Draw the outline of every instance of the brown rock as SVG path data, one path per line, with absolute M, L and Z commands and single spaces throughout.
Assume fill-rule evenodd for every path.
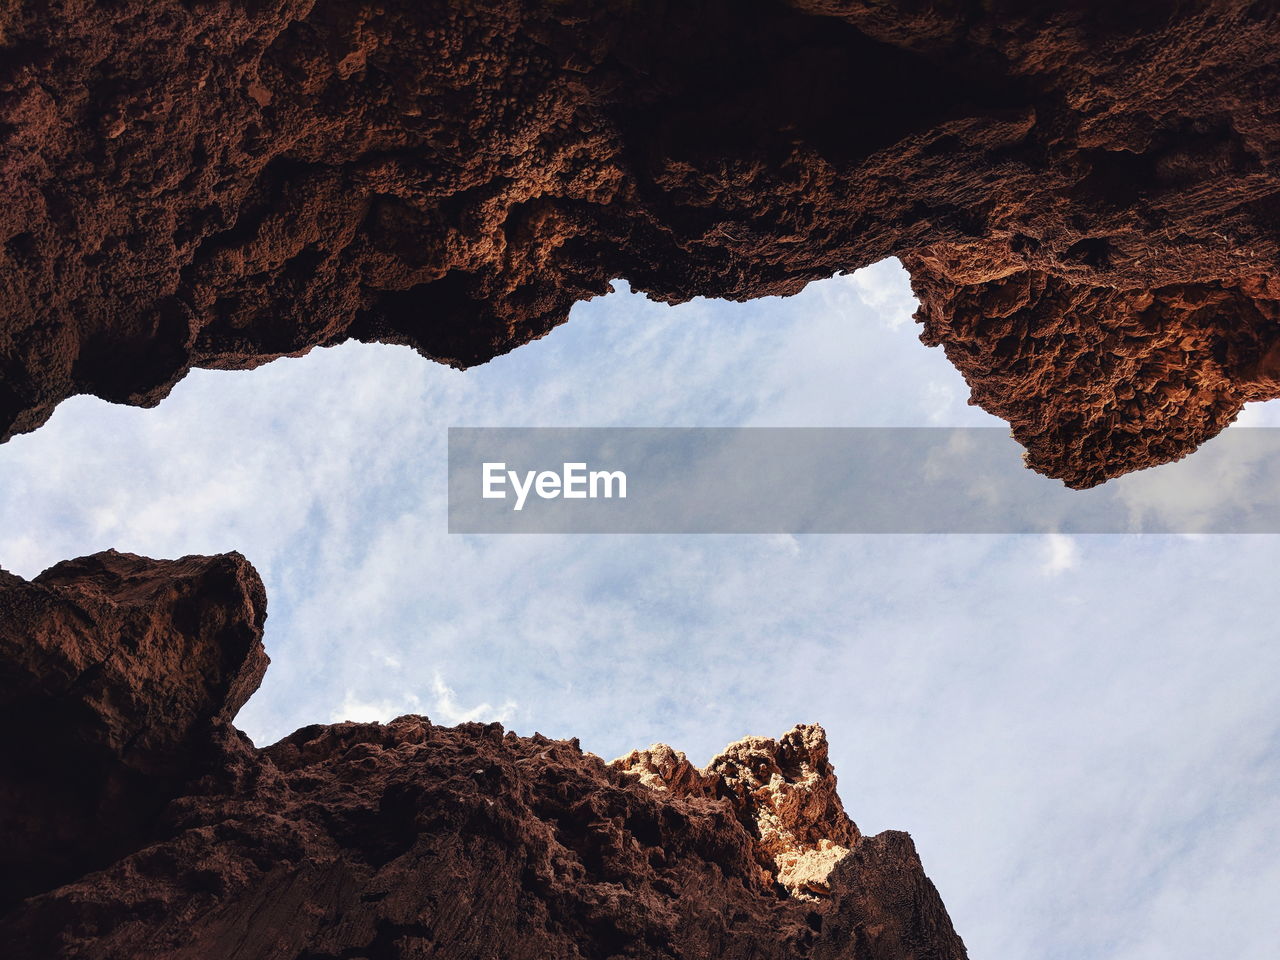
M 1244 401 L 1278 395 L 1277 380 L 1258 365 L 1276 349 L 1280 15 L 1273 4 L 1231 0 L 1200 4 L 1082 2 L 1054 12 L 1012 0 L 977 5 L 819 0 L 688 3 L 563 0 L 554 3 L 297 0 L 263 6 L 126 0 L 108 5 L 7 5 L 0 23 L 0 438 L 39 427 L 59 401 L 78 392 L 138 405 L 156 404 L 191 367 L 242 368 L 351 338 L 401 344 L 464 368 L 543 335 L 617 276 L 660 300 L 792 294 L 813 280 L 899 254 L 912 272 L 928 343 L 943 344 L 983 406 L 1010 420 L 1034 467 L 1078 486 L 1184 454 L 1229 423 Z
M 53 566 L 29 583 L 6 573 L 0 580 L 0 815 L 5 842 L 0 848 L 0 905 L 98 867 L 135 847 L 163 806 L 170 801 L 198 759 L 201 742 L 213 727 L 227 724 L 260 683 L 268 662 L 260 641 L 265 613 L 265 593 L 256 572 L 240 554 L 162 562 L 111 551 Z
M 114 813 L 142 801 L 149 812 L 120 833 L 108 859 L 71 864 L 60 874 L 28 875 L 0 918 L 0 940 L 13 958 L 210 958 L 242 960 L 410 957 L 485 958 L 691 957 L 945 960 L 966 955 L 905 833 L 863 838 L 842 811 L 820 726 L 799 727 L 777 741 L 748 737 L 698 772 L 670 747 L 655 747 L 609 765 L 570 742 L 517 736 L 492 723 L 438 728 L 422 717 L 307 727 L 260 751 L 231 725 L 230 718 L 261 676 L 262 589 L 239 555 L 163 562 L 106 554 L 57 566 L 31 583 L 0 576 L 6 674 L 28 676 L 24 746 L 51 758 L 38 775 L 0 781 L 6 812 L 20 789 L 51 796 L 72 779 L 80 791 L 113 792 Z M 85 830 L 60 801 L 27 811 L 16 832 L 32 853 L 58 853 Z M 160 779 L 120 777 L 120 768 L 162 770 Z M 93 760 L 66 769 L 63 744 Z
M 751 736 L 729 746 L 702 771 L 692 766 L 683 753 L 661 744 L 613 761 L 611 767 L 637 777 L 644 785 L 682 797 L 727 799 L 753 840 L 755 854 L 764 884 L 779 884 L 792 896 L 813 901 L 831 893 L 826 878 L 862 839 L 855 825 L 848 818 L 837 795 L 834 772 L 828 760 L 828 748 L 824 730 L 818 725 L 798 726 L 778 741 Z

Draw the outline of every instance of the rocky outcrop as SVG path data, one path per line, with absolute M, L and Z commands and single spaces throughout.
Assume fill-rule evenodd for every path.
M 681 797 L 728 798 L 754 840 L 754 852 L 765 885 L 779 885 L 795 898 L 819 901 L 831 894 L 829 879 L 835 869 L 863 839 L 845 813 L 836 791 L 836 780 L 828 758 L 825 733 L 819 725 L 797 727 L 778 741 L 761 737 L 749 737 L 730 746 L 703 771 L 690 764 L 684 754 L 660 744 L 616 760 L 612 766 L 637 776 L 644 785 Z
M 942 4 L 813 0 L 687 3 L 562 0 L 552 3 L 298 0 L 262 5 L 123 0 L 110 4 L 8 4 L 0 20 L 0 437 L 35 428 L 72 393 L 153 405 L 192 367 L 241 368 L 350 338 L 405 344 L 456 367 L 477 364 L 551 330 L 574 302 L 604 292 L 614 276 L 663 301 L 794 293 L 810 281 L 898 254 L 913 274 L 927 343 L 941 344 L 972 386 L 974 401 L 1008 419 L 1035 467 L 1078 487 L 1184 454 L 1229 423 L 1243 402 L 1280 393 L 1277 266 L 1280 16 L 1273 3 L 1228 0 L 1197 4 L 1082 2 L 1053 11 L 1017 0 Z
M 113 551 L 55 565 L 29 583 L 0 570 L 0 821 L 5 842 L 0 846 L 0 905 L 75 878 L 137 848 L 159 814 L 202 761 L 201 746 L 212 728 L 226 725 L 260 683 L 268 661 L 261 643 L 266 597 L 256 572 L 240 554 L 157 562 Z
M 230 721 L 262 676 L 263 594 L 252 568 L 238 555 L 166 562 L 110 553 L 58 565 L 31 582 L 0 575 L 0 632 L 10 757 L 21 758 L 0 777 L 6 886 L 0 912 L 0 940 L 13 958 L 221 958 L 239 960 L 423 957 L 482 958 L 704 957 L 941 960 L 966 956 L 906 834 L 863 837 L 842 810 L 821 727 L 800 726 L 778 740 L 748 737 L 698 771 L 678 752 L 660 745 L 608 764 L 570 742 L 518 736 L 493 723 L 438 728 L 423 717 L 306 727 L 274 745 L 258 750 Z

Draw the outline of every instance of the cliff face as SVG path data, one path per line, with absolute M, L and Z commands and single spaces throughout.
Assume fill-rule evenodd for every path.
M 191 366 L 241 368 L 352 338 L 410 345 L 432 359 L 467 367 L 544 334 L 615 276 L 661 300 L 795 293 L 807 282 L 898 254 L 913 275 L 926 342 L 943 346 L 983 406 L 1010 420 L 1034 467 L 1079 486 L 1184 454 L 1228 423 L 1245 401 L 1280 395 L 1280 289 L 1277 278 L 1280 15 L 1271 3 L 1081 2 L 1055 14 L 1021 0 L 935 4 L 809 0 L 412 3 L 408 0 L 294 0 L 268 5 L 122 0 L 109 4 L 8 4 L 0 21 L 0 437 L 39 427 L 59 401 L 78 392 L 145 406 L 159 401 Z
M 863 837 L 841 808 L 821 727 L 798 727 L 778 740 L 748 737 L 699 770 L 667 746 L 654 747 L 608 764 L 570 742 L 505 733 L 497 723 L 438 728 L 423 717 L 306 727 L 273 746 L 257 750 L 230 720 L 259 682 L 266 664 L 260 641 L 265 609 L 261 583 L 239 555 L 158 562 L 114 552 L 60 564 L 31 582 L 0 573 L 0 674 L 11 743 L 0 779 L 0 816 L 4 830 L 0 940 L 11 958 L 176 958 L 510 958 L 679 957 L 949 960 L 966 954 L 905 833 Z
M 257 574 L 240 554 L 155 562 L 113 551 L 55 565 L 29 584 L 0 570 L 0 722 L 5 743 L 0 751 L 0 813 L 5 841 L 0 846 L 0 904 L 6 904 L 77 877 L 133 850 L 200 760 L 199 745 L 210 727 L 227 724 L 260 683 L 268 661 L 260 642 L 266 598 Z

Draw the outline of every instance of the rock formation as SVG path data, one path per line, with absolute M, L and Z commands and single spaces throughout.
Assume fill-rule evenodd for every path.
M 615 276 L 660 300 L 793 294 L 810 281 L 897 254 L 912 273 L 927 343 L 941 345 L 972 386 L 974 401 L 1009 420 L 1033 467 L 1078 487 L 1183 455 L 1227 425 L 1245 401 L 1280 395 L 1280 177 L 1280 12 L 1273 3 L 1084 0 L 1055 11 L 1021 0 L 931 3 L 853 0 L 549 1 L 289 0 L 267 4 L 127 0 L 95 5 L 62 1 L 0 7 L 0 438 L 39 427 L 59 401 L 78 392 L 142 406 L 157 403 L 192 366 L 240 369 L 350 338 L 405 344 L 453 366 L 477 364 L 551 330 L 576 301 L 602 293 Z
M 260 642 L 266 603 L 258 576 L 239 554 L 162 562 L 111 552 L 57 565 L 30 582 L 0 572 L 0 685 L 9 741 L 0 780 L 1 864 L 0 940 L 10 958 L 313 960 L 442 957 L 458 960 L 633 957 L 960 960 L 965 950 L 905 833 L 863 837 L 842 810 L 821 727 L 800 726 L 776 741 L 754 736 L 734 745 L 702 771 L 667 746 L 654 747 L 608 764 L 570 742 L 504 732 L 498 723 L 438 728 L 423 717 L 306 727 L 272 746 L 258 750 L 230 721 L 261 679 L 267 661 Z
M 0 570 L 0 715 L 5 743 L 0 753 L 0 805 L 4 842 L 0 847 L 0 903 L 4 906 L 97 868 L 132 850 L 202 760 L 195 749 L 212 725 L 226 726 L 260 683 L 268 662 L 261 641 L 266 596 L 255 571 L 240 554 L 156 562 L 114 551 L 55 565 L 30 583 Z

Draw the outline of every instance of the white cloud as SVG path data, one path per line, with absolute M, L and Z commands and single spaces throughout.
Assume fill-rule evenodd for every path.
M 439 671 L 433 674 L 432 687 L 434 698 L 433 710 L 436 722 L 448 726 L 470 721 L 497 721 L 509 724 L 517 709 L 517 704 L 511 700 L 506 701 L 496 708 L 487 701 L 468 707 L 461 706 L 453 689 L 445 683 Z
M 334 723 L 346 721 L 365 722 L 380 722 L 385 723 L 402 715 L 419 712 L 419 702 L 417 697 L 411 696 L 397 701 L 386 699 L 361 699 L 352 692 L 347 690 L 341 705 L 331 713 L 329 720 Z
M 1045 536 L 1045 558 L 1041 568 L 1042 572 L 1048 576 L 1054 576 L 1073 569 L 1079 564 L 1079 552 L 1076 540 L 1069 536 L 1058 533 L 1052 533 Z
M 519 708 L 515 701 L 507 700 L 497 707 L 486 701 L 466 708 L 460 704 L 456 693 L 445 681 L 438 670 L 432 674 L 430 686 L 432 696 L 427 707 L 416 693 L 402 692 L 398 698 L 378 697 L 363 697 L 348 688 L 344 693 L 341 705 L 330 713 L 330 722 L 352 721 L 385 723 L 405 714 L 425 714 L 436 724 L 450 726 L 477 720 L 510 723 Z M 398 669 L 399 663 L 386 664 Z M 395 659 L 387 657 L 384 662 Z

